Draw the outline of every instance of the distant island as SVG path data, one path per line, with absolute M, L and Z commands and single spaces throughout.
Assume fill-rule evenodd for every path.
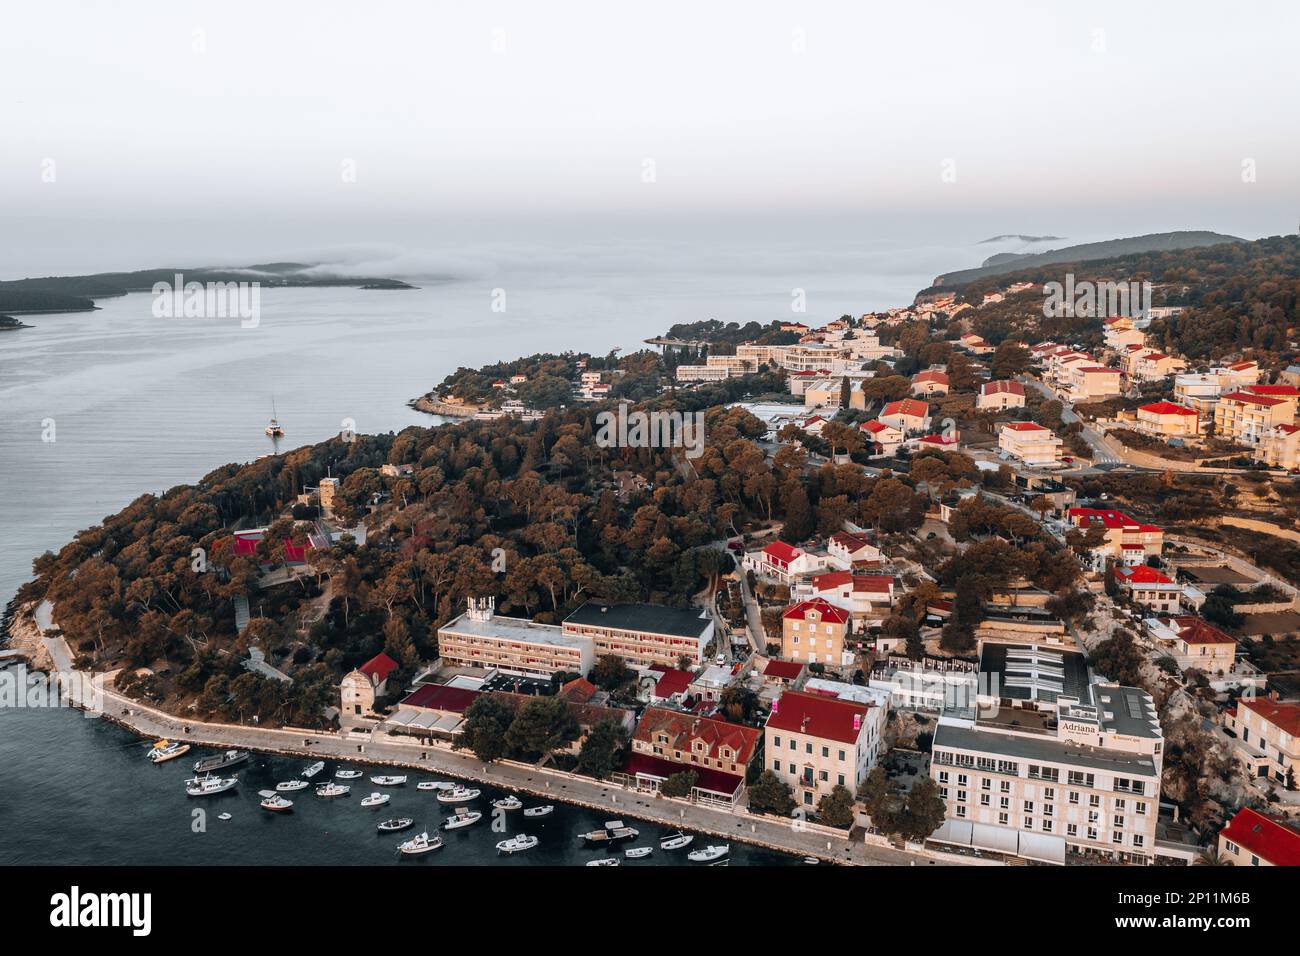
M 8 315 L 0 315 L 0 331 L 14 330 L 31 327 Z
M 258 264 L 240 268 L 167 268 L 75 276 L 59 276 L 0 281 L 0 313 L 11 314 L 57 313 L 91 311 L 95 309 L 94 299 L 117 297 L 131 292 L 150 291 L 157 282 L 173 283 L 177 274 L 183 275 L 185 281 L 203 283 L 256 282 L 265 287 L 356 287 L 366 290 L 416 289 L 401 280 L 377 277 L 330 274 L 319 265 L 288 262 Z
M 998 242 L 1014 240 L 1026 242 L 1062 241 L 1064 237 L 1054 236 L 1032 236 L 1020 234 L 1004 234 L 982 240 L 979 244 L 988 244 Z

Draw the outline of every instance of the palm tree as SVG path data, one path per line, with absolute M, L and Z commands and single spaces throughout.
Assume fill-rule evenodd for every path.
M 1193 865 L 1200 866 L 1230 866 L 1234 864 L 1222 855 L 1216 847 L 1209 847 L 1195 860 Z

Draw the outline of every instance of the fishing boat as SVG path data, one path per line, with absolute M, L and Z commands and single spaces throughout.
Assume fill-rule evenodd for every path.
M 499 842 L 495 845 L 499 854 L 509 855 L 536 847 L 539 842 L 538 836 L 519 834 L 514 837 Z
M 260 808 L 274 812 L 283 812 L 291 810 L 293 803 L 289 800 L 270 790 L 259 791 L 259 795 L 263 798 L 260 804 Z
M 350 787 L 332 782 L 332 781 L 317 787 L 315 791 L 316 796 L 323 798 L 331 798 L 347 795 L 350 791 Z
M 226 769 L 245 762 L 249 759 L 250 755 L 248 751 L 229 750 L 222 753 L 202 758 L 193 764 L 193 769 L 196 774 L 202 774 L 218 770 Z
M 437 836 L 430 838 L 427 832 L 423 832 L 398 846 L 399 852 L 404 855 L 420 855 L 440 848 L 442 844 L 441 838 Z
M 604 859 L 593 860 L 586 862 L 585 866 L 592 867 L 620 866 L 620 860 L 615 857 L 602 858 Z
M 283 429 L 278 422 L 274 399 L 273 400 L 273 415 L 268 425 L 265 430 L 266 434 L 271 437 L 281 437 L 284 433 Z
M 688 853 L 688 859 L 693 862 L 711 862 L 719 859 L 725 856 L 729 853 L 729 845 L 710 845 Z
M 481 791 L 477 789 L 466 788 L 462 786 L 457 786 L 451 790 L 439 792 L 436 798 L 440 803 L 449 804 L 468 802 L 477 798 L 481 795 Z
M 649 856 L 652 852 L 652 847 L 647 846 L 627 848 L 624 852 L 625 857 L 632 859 L 637 859 Z
M 523 812 L 525 817 L 534 818 L 546 817 L 554 811 L 554 805 L 543 805 L 539 806 L 526 808 Z
M 232 819 L 232 815 L 228 812 L 224 812 L 218 815 L 218 819 L 222 821 L 228 821 Z
M 380 786 L 400 786 L 406 783 L 407 777 L 403 775 L 378 775 L 370 777 L 370 782 L 375 785 Z
M 406 829 L 413 825 L 413 818 L 395 818 L 383 821 L 377 824 L 377 830 L 381 832 L 394 832 Z
M 457 785 L 453 782 L 449 781 L 422 781 L 416 784 L 417 790 L 424 791 L 434 791 L 441 792 L 455 789 Z
M 668 851 L 682 849 L 688 846 L 693 842 L 694 836 L 690 834 L 685 834 L 680 831 L 676 831 L 661 838 L 660 843 L 660 849 Z
M 236 777 L 222 778 L 209 775 L 201 778 L 193 778 L 186 781 L 186 794 L 191 797 L 207 796 L 225 792 L 233 788 L 238 782 Z
M 504 811 L 515 811 L 521 809 L 523 805 L 521 801 L 514 795 L 508 795 L 493 801 L 493 806 L 498 809 Z
M 370 795 L 362 799 L 361 806 L 367 808 L 381 806 L 388 803 L 392 799 L 390 795 L 377 792 L 372 792 Z
M 350 780 L 359 778 L 363 775 L 361 770 L 340 769 L 336 771 L 335 776 L 338 779 Z
M 149 760 L 156 764 L 169 761 L 185 754 L 191 749 L 189 744 L 181 742 L 170 742 L 166 740 L 158 740 L 147 755 Z
M 284 793 L 291 792 L 296 792 L 306 788 L 310 785 L 306 780 L 299 779 L 280 782 L 275 785 L 275 791 Z
M 591 844 L 602 845 L 608 845 L 625 840 L 635 839 L 639 834 L 638 829 L 626 825 L 620 820 L 606 822 L 603 828 L 591 831 L 579 837 Z
M 482 813 L 478 811 L 468 810 L 463 809 L 445 819 L 441 828 L 448 831 L 469 826 L 481 819 Z
M 300 773 L 302 777 L 309 780 L 313 778 L 323 770 L 325 765 L 323 761 L 318 761 L 311 764 Z

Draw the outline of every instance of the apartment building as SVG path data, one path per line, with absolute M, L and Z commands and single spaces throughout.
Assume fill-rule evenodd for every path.
M 1215 405 L 1221 395 L 1257 383 L 1260 373 L 1258 364 L 1252 361 L 1238 363 L 1228 366 L 1211 368 L 1208 372 L 1178 374 L 1174 380 L 1174 402 L 1196 409 L 1204 419 L 1212 419 Z
M 1071 364 L 1063 370 L 1063 376 L 1058 385 L 1058 393 L 1063 399 L 1076 404 L 1103 400 L 1121 395 L 1123 391 L 1121 370 L 1082 362 L 1076 362 Z
M 729 378 L 732 374 L 730 368 L 723 366 L 707 365 L 703 366 L 695 365 L 678 365 L 675 375 L 677 382 L 696 382 L 719 381 Z
M 816 573 L 825 570 L 830 564 L 830 554 L 819 554 L 806 551 L 782 541 L 773 541 L 760 551 L 747 553 L 744 560 L 745 568 L 754 570 L 756 574 L 772 578 L 781 583 L 788 583 L 793 579 L 803 575 Z
M 1143 605 L 1159 613 L 1166 614 L 1176 613 L 1182 607 L 1183 587 L 1156 569 L 1146 565 L 1129 566 L 1117 565 L 1113 572 L 1117 583 L 1133 602 Z
M 1145 564 L 1147 557 L 1158 556 L 1163 552 L 1163 531 L 1159 527 L 1137 521 L 1119 510 L 1072 507 L 1066 511 L 1066 521 L 1084 531 L 1094 527 L 1103 527 L 1105 531 L 1103 542 L 1091 551 L 1091 564 L 1095 571 L 1103 567 L 1107 558 L 1114 560 L 1117 564 L 1134 565 Z
M 917 399 L 909 398 L 886 404 L 878 418 L 880 422 L 894 427 L 906 434 L 928 431 L 931 421 L 928 402 Z
M 1300 866 L 1300 827 L 1297 822 L 1280 816 L 1263 813 L 1249 808 L 1241 808 L 1219 834 L 1217 844 L 1219 858 L 1227 864 L 1235 866 Z
M 1104 319 L 1103 338 L 1106 346 L 1115 351 L 1119 351 L 1131 345 L 1145 346 L 1146 340 L 1146 333 L 1136 328 L 1131 318 L 1124 316 L 1117 316 Z
M 1283 398 L 1255 394 L 1242 390 L 1221 395 L 1214 408 L 1215 433 L 1217 437 L 1248 445 L 1257 445 L 1263 436 L 1279 425 L 1288 425 L 1294 423 L 1295 405 Z
M 1032 422 L 1010 422 L 1002 425 L 999 431 L 999 447 L 1002 452 L 1031 466 L 1051 465 L 1057 463 L 1061 455 L 1062 443 L 1050 429 Z
M 1252 452 L 1254 459 L 1267 465 L 1292 470 L 1300 468 L 1300 425 L 1290 424 L 1279 424 L 1261 434 L 1260 439 Z
M 878 759 L 887 709 L 878 696 L 866 701 L 831 696 L 826 693 L 811 693 L 787 690 L 773 704 L 763 732 L 767 767 L 793 789 L 797 805 L 810 810 L 838 784 L 855 793 Z M 840 685 L 851 691 L 851 685 Z
M 1026 403 L 1026 397 L 1023 385 L 1019 382 L 1007 380 L 1000 380 L 982 384 L 976 400 L 976 409 L 981 410 L 1000 410 L 1008 408 L 1024 407 Z
M 743 792 L 746 771 L 757 752 L 762 735 L 761 730 L 724 721 L 652 706 L 647 708 L 634 732 L 628 757 L 620 772 L 614 775 L 614 781 L 631 783 L 641 790 L 653 792 L 670 776 L 690 770 L 697 774 L 694 799 L 733 805 Z
M 1250 776 L 1269 779 L 1283 786 L 1300 786 L 1300 703 L 1279 701 L 1268 698 L 1241 698 L 1234 709 L 1226 711 L 1223 718 L 1223 726 L 1237 736 L 1234 742 L 1234 756 Z
M 1213 677 L 1221 677 L 1233 673 L 1236 660 L 1236 641 L 1203 619 L 1193 615 L 1183 615 L 1167 619 L 1150 618 L 1144 622 L 1148 635 L 1162 647 L 1183 671 L 1195 667 Z
M 1144 349 L 1132 357 L 1129 374 L 1134 379 L 1140 381 L 1159 381 L 1185 369 L 1187 365 L 1183 360 L 1156 350 Z
M 787 608 L 782 614 L 782 658 L 796 662 L 822 664 L 837 669 L 843 664 L 844 641 L 848 631 L 850 612 L 818 597 L 796 603 Z
M 947 395 L 949 391 L 949 377 L 945 371 L 938 369 L 929 369 L 916 374 L 911 380 L 911 392 L 913 396 L 926 397 L 933 395 Z
M 796 584 L 792 595 L 801 599 L 817 599 L 825 601 L 849 613 L 852 626 L 859 630 L 883 621 L 902 589 L 899 583 L 892 575 L 876 574 L 856 574 L 846 569 L 815 575 L 810 580 Z
M 903 429 L 895 425 L 889 424 L 880 420 L 872 420 L 860 424 L 859 428 L 868 442 L 874 445 L 876 453 L 880 455 L 891 455 L 895 453 L 906 437 Z
M 865 534 L 842 531 L 834 534 L 827 540 L 827 550 L 833 564 L 844 570 L 850 569 L 854 564 L 876 562 L 882 560 L 882 553 Z
M 842 407 L 844 377 L 829 377 L 815 379 L 805 385 L 803 394 L 805 407 L 812 408 L 823 406 Z M 861 410 L 866 408 L 865 395 L 862 390 L 862 380 L 858 378 L 849 378 L 850 396 L 849 407 Z
M 1140 406 L 1136 411 L 1136 429 L 1152 435 L 1167 438 L 1176 437 L 1180 438 L 1195 437 L 1200 434 L 1200 417 L 1196 410 L 1166 401 L 1162 401 Z
M 701 663 L 714 636 L 714 624 L 707 612 L 696 609 L 681 609 L 649 604 L 612 604 L 590 601 L 570 614 L 562 624 L 564 635 L 570 638 L 591 639 L 595 655 L 613 654 L 623 658 L 629 666 L 640 668 L 658 664 L 674 667 L 683 656 L 692 666 Z
M 489 668 L 512 674 L 547 677 L 559 671 L 587 675 L 596 661 L 592 640 L 566 633 L 562 627 L 535 623 L 527 619 L 495 615 L 495 598 L 469 598 L 467 611 L 438 629 L 439 657 L 450 666 Z

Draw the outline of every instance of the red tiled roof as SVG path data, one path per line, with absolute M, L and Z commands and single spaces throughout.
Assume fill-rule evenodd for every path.
M 1032 422 L 1010 422 L 1005 424 L 1004 428 L 1019 432 L 1050 431 L 1046 427 Z
M 1294 397 L 1300 397 L 1300 390 L 1293 385 L 1251 385 L 1243 387 L 1242 391 L 1258 395 L 1287 398 Z
M 1236 644 L 1235 640 L 1217 628 L 1200 618 L 1192 615 L 1178 616 L 1174 620 L 1179 629 L 1179 637 L 1189 644 Z
M 918 442 L 938 446 L 947 446 L 959 444 L 959 440 L 957 437 L 940 434 L 932 434 L 917 439 Z
M 912 379 L 912 383 L 917 384 L 927 382 L 934 382 L 945 385 L 949 385 L 949 378 L 945 372 L 938 370 L 927 370 L 916 374 Z
M 846 700 L 787 690 L 774 704 L 766 724 L 771 729 L 807 734 L 816 737 L 851 744 L 857 740 L 863 721 L 870 709 L 867 705 Z M 855 729 L 855 717 L 859 725 Z
M 1283 398 L 1274 398 L 1240 391 L 1221 396 L 1221 401 L 1236 401 L 1245 404 L 1252 404 L 1267 407 L 1271 407 L 1286 403 Z
M 464 713 L 481 692 L 465 688 L 455 688 L 444 685 L 423 685 L 402 700 L 400 704 L 454 713 Z
M 851 551 L 857 551 L 864 547 L 873 547 L 872 543 L 870 539 L 864 535 L 841 531 L 832 535 L 830 540 L 842 546 L 847 550 Z
M 767 662 L 763 672 L 765 677 L 792 681 L 797 679 L 804 669 L 804 665 L 797 662 L 772 659 Z
M 1175 582 L 1157 570 L 1147 565 L 1138 565 L 1140 566 L 1116 568 L 1116 572 L 1127 584 L 1174 584 Z
M 1067 519 L 1079 527 L 1083 527 L 1085 523 L 1100 523 L 1109 529 L 1121 529 L 1126 531 L 1153 532 L 1162 531 L 1159 527 L 1138 522 L 1124 513 L 1116 510 L 1073 507 L 1067 510 Z
M 377 683 L 381 683 L 386 680 L 390 673 L 398 667 L 398 663 L 385 653 L 381 652 L 358 668 L 359 671 L 365 674 Z
M 1007 380 L 1000 380 L 984 383 L 981 387 L 981 394 L 986 395 L 990 395 L 1004 393 L 1025 396 L 1025 391 L 1023 385 L 1018 382 Z
M 819 612 L 821 619 L 836 623 L 847 623 L 849 616 L 848 612 L 818 597 L 808 600 L 800 602 L 787 608 L 783 614 L 783 619 L 791 619 L 806 620 L 809 612 Z
M 652 706 L 647 709 L 638 724 L 634 735 L 636 739 L 653 745 L 655 736 L 662 733 L 668 736 L 667 750 L 693 753 L 692 740 L 701 739 L 708 745 L 707 757 L 719 760 L 721 747 L 725 745 L 732 750 L 736 764 L 748 764 L 761 734 L 757 729 L 711 718 L 693 716 Z M 684 769 L 691 765 L 677 764 Z
M 664 669 L 660 678 L 656 685 L 654 693 L 656 697 L 666 699 L 679 694 L 684 694 L 692 681 L 694 676 L 691 672 L 674 669 Z
M 877 434 L 883 431 L 895 427 L 878 420 L 872 420 L 863 423 L 859 426 L 862 430 Z
M 1238 703 L 1246 707 L 1264 719 L 1295 737 L 1300 737 L 1300 704 L 1291 702 L 1280 702 L 1267 699 L 1256 698 L 1251 700 L 1240 699 Z
M 881 417 L 896 415 L 901 415 L 909 417 L 924 418 L 928 415 L 929 403 L 915 399 L 904 399 L 887 404 L 882 412 Z
M 557 696 L 568 701 L 579 703 L 587 703 L 597 692 L 596 686 L 585 678 L 580 677 L 563 684 Z
M 763 552 L 770 557 L 787 564 L 801 556 L 804 552 L 783 541 L 776 541 L 764 547 Z
M 1221 836 L 1268 862 L 1278 866 L 1300 866 L 1300 832 L 1273 819 L 1248 808 L 1242 808 L 1221 832 Z
M 1160 401 L 1139 407 L 1139 411 L 1157 415 L 1171 415 L 1194 416 L 1198 414 L 1195 410 L 1167 401 Z

